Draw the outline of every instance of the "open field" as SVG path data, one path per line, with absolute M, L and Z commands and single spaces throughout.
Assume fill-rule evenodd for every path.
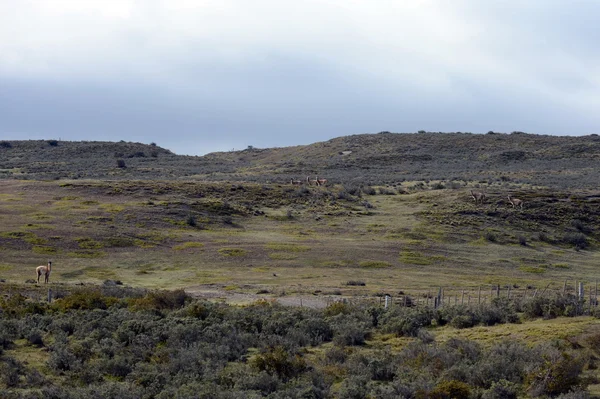
M 309 294 L 354 296 L 426 292 L 442 285 L 448 291 L 476 290 L 481 285 L 486 294 L 492 285 L 510 286 L 516 289 L 547 287 L 560 289 L 566 279 L 593 284 L 598 277 L 597 225 L 600 214 L 597 192 L 559 192 L 507 184 L 487 187 L 487 202 L 475 206 L 467 186 L 451 189 L 433 189 L 428 185 L 404 183 L 398 195 L 365 194 L 359 189 L 352 194 L 342 186 L 301 188 L 275 184 L 144 181 L 67 181 L 45 182 L 6 180 L 0 186 L 0 246 L 3 255 L 0 264 L 0 278 L 15 284 L 35 278 L 34 267 L 53 259 L 52 284 L 98 283 L 109 279 L 140 287 L 171 289 L 212 285 L 234 292 L 254 293 L 262 291 L 272 295 Z M 524 210 L 513 209 L 505 198 L 507 192 L 524 199 Z
M 599 397 L 600 309 L 591 305 L 596 298 L 599 260 L 600 195 L 593 176 L 597 136 L 569 139 L 519 134 L 474 136 L 404 135 L 356 135 L 296 148 L 240 151 L 182 158 L 154 145 L 130 144 L 22 142 L 0 147 L 0 204 L 0 397 L 5 391 L 13 397 L 102 398 L 178 397 L 451 398 L 582 397 Z M 328 186 L 297 186 L 283 182 L 304 175 L 328 175 Z M 36 284 L 35 267 L 53 261 L 49 285 Z M 430 305 L 442 287 L 444 306 L 435 309 Z M 584 302 L 574 296 L 577 282 L 585 284 Z M 476 204 L 470 190 L 486 193 L 485 202 Z M 508 194 L 523 201 L 523 209 L 511 207 Z M 46 304 L 47 288 L 52 289 L 54 301 Z M 388 309 L 383 308 L 385 294 L 392 296 Z M 124 160 L 126 168 L 115 168 L 114 160 Z M 503 144 L 491 150 L 490 142 Z

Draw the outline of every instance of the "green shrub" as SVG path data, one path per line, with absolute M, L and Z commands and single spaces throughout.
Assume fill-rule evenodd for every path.
M 551 243 L 553 242 L 552 238 L 547 234 L 544 232 L 539 232 L 538 234 L 537 232 L 537 237 L 540 242 Z
M 527 318 L 531 318 L 542 317 L 546 319 L 552 319 L 561 316 L 566 316 L 571 317 L 577 315 L 577 311 L 581 306 L 575 295 L 565 294 L 567 295 L 557 295 L 550 297 L 543 296 L 538 296 L 527 301 L 522 305 L 524 316 Z
M 575 219 L 571 221 L 572 226 L 574 227 L 580 232 L 584 234 L 589 234 L 593 231 L 589 227 L 585 225 L 583 221 L 578 219 Z
M 580 383 L 580 375 L 583 369 L 584 363 L 583 359 L 564 352 L 544 354 L 542 364 L 527 375 L 525 381 L 528 386 L 528 391 L 530 395 L 534 397 L 547 395 L 554 396 L 569 392 L 572 388 L 577 387 Z
M 134 309 L 143 310 L 165 310 L 170 309 L 170 310 L 182 308 L 190 298 L 183 289 L 168 291 L 155 291 L 149 292 L 145 297 L 130 300 L 130 304 Z
M 472 317 L 468 315 L 458 315 L 456 316 L 451 319 L 450 324 L 453 327 L 461 329 L 466 328 L 470 328 L 474 326 L 474 321 Z
M 325 316 L 334 316 L 340 314 L 347 314 L 351 312 L 351 309 L 349 305 L 343 302 L 333 302 L 325 308 L 324 313 Z
M 27 341 L 32 345 L 34 345 L 40 347 L 44 346 L 44 343 L 42 337 L 41 331 L 38 329 L 34 329 L 30 331 L 29 331 L 26 337 Z
M 364 345 L 365 342 L 370 333 L 369 326 L 364 322 L 351 318 L 339 317 L 331 321 L 334 332 L 333 342 L 339 346 L 357 346 Z
M 572 245 L 573 246 L 577 249 L 586 249 L 589 245 L 588 239 L 587 238 L 584 234 L 580 233 L 567 233 L 563 238 L 563 242 L 566 244 Z
M 363 193 L 364 193 L 367 195 L 376 195 L 377 193 L 377 191 L 371 186 L 366 185 L 368 186 L 363 186 L 362 189 Z
M 495 243 L 496 241 L 497 243 L 497 237 L 495 233 L 489 230 L 487 231 L 486 231 L 484 236 L 487 241 Z
M 23 295 L 19 293 L 13 294 L 8 298 L 0 297 L 0 316 L 3 315 L 15 317 L 20 317 L 29 314 L 44 314 L 47 309 L 47 304 L 29 300 Z M 35 283 L 35 279 L 31 282 Z
M 79 368 L 81 363 L 77 359 L 77 358 L 73 353 L 68 347 L 66 343 L 60 341 L 51 346 L 50 356 L 48 360 L 48 364 L 52 369 L 62 371 L 68 371 L 74 369 Z
M 10 388 L 17 387 L 19 383 L 20 379 L 20 375 L 24 373 L 24 365 L 17 360 L 11 357 L 6 357 L 0 364 L 0 387 L 3 385 Z
M 492 382 L 490 388 L 483 393 L 482 399 L 517 399 L 519 391 L 517 384 L 506 380 L 498 380 L 500 381 Z
M 417 337 L 421 328 L 429 326 L 432 324 L 433 314 L 431 309 L 421 308 L 395 308 L 381 315 L 379 323 L 384 332 L 393 333 L 399 336 L 404 336 Z
M 118 302 L 118 298 L 103 296 L 99 289 L 82 289 L 76 291 L 71 294 L 59 299 L 55 300 L 51 306 L 55 309 L 64 312 L 70 310 L 81 310 L 102 309 L 106 309 Z
M 269 348 L 264 352 L 256 356 L 250 361 L 250 365 L 258 371 L 264 371 L 271 375 L 275 375 L 285 381 L 297 376 L 306 368 L 306 362 L 301 356 L 288 353 L 281 345 L 273 348 Z
M 442 381 L 436 385 L 434 389 L 431 392 L 429 396 L 432 399 L 468 399 L 470 396 L 471 390 L 469 385 L 461 381 L 453 380 L 448 381 Z
M 0 354 L 2 353 L 2 349 L 6 349 L 10 347 L 13 343 L 13 334 L 10 333 L 6 324 L 6 322 L 0 322 Z

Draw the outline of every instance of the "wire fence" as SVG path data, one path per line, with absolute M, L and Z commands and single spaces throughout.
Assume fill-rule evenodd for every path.
M 365 304 L 376 305 L 388 308 L 399 306 L 404 307 L 427 307 L 435 309 L 451 306 L 462 306 L 473 307 L 492 303 L 500 298 L 516 303 L 524 303 L 531 300 L 547 298 L 556 298 L 561 297 L 576 305 L 577 314 L 590 314 L 592 310 L 598 307 L 598 281 L 590 282 L 567 280 L 561 283 L 551 282 L 543 288 L 537 288 L 530 286 L 523 287 L 492 285 L 482 285 L 474 287 L 459 288 L 455 287 L 438 287 L 427 290 L 402 290 L 398 295 L 388 295 L 353 297 L 330 297 L 326 299 L 327 305 L 340 301 L 352 304 Z

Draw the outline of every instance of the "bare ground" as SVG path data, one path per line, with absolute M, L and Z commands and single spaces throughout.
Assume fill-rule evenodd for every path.
M 223 286 L 212 284 L 187 287 L 184 292 L 195 298 L 220 301 L 231 304 L 248 304 L 260 300 L 273 301 L 285 306 L 300 306 L 313 308 L 317 309 L 322 308 L 333 302 L 342 300 L 343 298 L 339 297 L 308 295 L 299 295 L 295 294 L 282 296 L 275 296 L 271 294 L 254 294 L 239 292 L 228 291 Z

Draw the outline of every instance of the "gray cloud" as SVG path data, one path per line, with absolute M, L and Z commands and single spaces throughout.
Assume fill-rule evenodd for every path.
M 34 2 L 16 6 L 0 1 L 0 138 L 60 138 L 72 140 L 117 140 L 155 142 L 178 153 L 195 154 L 254 145 L 260 147 L 306 144 L 348 134 L 383 131 L 524 131 L 553 134 L 587 134 L 598 130 L 600 119 L 595 112 L 600 104 L 597 46 L 598 28 L 592 19 L 600 10 L 596 2 L 579 0 L 567 5 L 558 1 L 471 1 L 447 2 L 428 0 L 409 2 L 310 1 L 289 2 L 262 0 L 250 3 L 239 0 L 105 1 L 72 2 L 66 0 L 53 2 L 53 8 Z

